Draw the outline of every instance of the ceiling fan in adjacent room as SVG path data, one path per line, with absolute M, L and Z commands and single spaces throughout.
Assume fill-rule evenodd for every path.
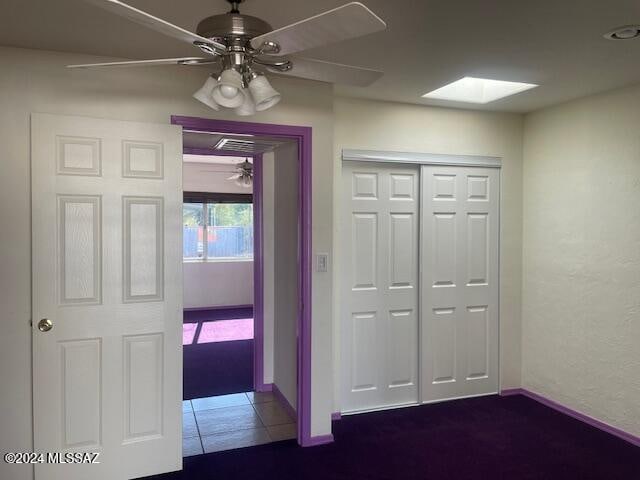
M 246 161 L 236 164 L 236 173 L 228 178 L 226 180 L 235 180 L 236 185 L 246 188 L 250 188 L 253 183 L 253 166 L 251 162 L 247 159 L 244 160 Z
M 383 75 L 380 71 L 299 57 L 294 55 L 303 51 L 384 30 L 387 24 L 360 2 L 352 2 L 275 30 L 263 19 L 239 13 L 239 6 L 244 0 L 226 0 L 232 5 L 229 13 L 210 16 L 202 20 L 193 33 L 117 0 L 84 0 L 95 5 L 164 34 L 189 43 L 200 49 L 206 56 L 103 63 L 68 66 L 73 68 L 108 67 L 124 67 L 177 64 L 182 65 L 211 65 L 214 72 L 193 96 L 216 111 L 223 107 L 233 109 L 239 115 L 251 115 L 258 111 L 266 110 L 279 102 L 281 96 L 270 84 L 264 72 L 269 72 L 328 82 L 359 86 L 368 86 Z

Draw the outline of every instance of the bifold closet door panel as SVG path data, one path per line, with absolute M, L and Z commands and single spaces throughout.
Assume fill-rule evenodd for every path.
M 422 401 L 431 401 L 492 393 L 498 391 L 499 367 L 498 324 L 499 292 L 498 240 L 499 236 L 499 168 L 421 166 L 421 173 L 421 349 L 421 379 Z
M 341 229 L 342 260 L 341 265 L 341 370 L 342 412 L 359 411 L 418 402 L 418 324 L 419 166 L 355 162 L 343 162 Z

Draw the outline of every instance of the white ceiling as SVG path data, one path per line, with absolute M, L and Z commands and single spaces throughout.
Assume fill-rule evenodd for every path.
M 201 155 L 183 154 L 183 162 L 186 163 L 209 164 L 213 165 L 234 166 L 247 160 L 249 160 L 252 164 L 252 158 L 243 157 L 237 156 L 227 156 L 205 155 Z
M 464 76 L 481 77 L 541 84 L 539 88 L 482 106 L 474 105 L 477 109 L 525 112 L 585 95 L 640 82 L 640 39 L 616 42 L 604 40 L 601 34 L 617 26 L 640 22 L 640 0 L 407 0 L 364 0 L 365 4 L 386 21 L 389 27 L 386 31 L 308 52 L 309 57 L 384 70 L 385 76 L 368 88 L 335 87 L 341 95 L 432 105 L 469 106 L 420 98 L 423 94 Z M 200 55 L 196 49 L 134 24 L 79 0 L 2 0 L 0 12 L 0 45 L 85 53 L 124 58 L 141 59 Z M 247 0 L 241 7 L 241 12 L 262 17 L 276 28 L 348 2 L 348 0 Z M 130 0 L 132 5 L 191 30 L 204 17 L 229 10 L 224 0 Z

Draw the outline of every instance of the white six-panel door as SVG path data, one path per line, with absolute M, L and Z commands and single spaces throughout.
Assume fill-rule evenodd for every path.
M 181 425 L 182 373 L 181 343 L 182 305 L 181 222 L 182 137 L 180 127 L 43 114 L 32 115 L 33 348 L 34 442 L 36 452 L 99 452 L 99 465 L 35 465 L 36 480 L 107 480 L 128 479 L 181 468 Z M 39 331 L 38 323 L 47 318 L 54 325 L 50 331 Z
M 341 352 L 342 412 L 357 411 L 414 403 L 418 402 L 418 242 L 419 172 L 417 166 L 411 166 L 345 162 L 343 170 L 342 213 L 342 273 Z
M 421 383 L 422 398 L 425 402 L 498 392 L 499 378 L 498 316 L 499 302 L 498 242 L 499 230 L 499 170 L 494 168 L 421 166 L 421 209 L 422 213 L 421 240 L 422 271 L 421 276 L 421 356 L 422 360 Z

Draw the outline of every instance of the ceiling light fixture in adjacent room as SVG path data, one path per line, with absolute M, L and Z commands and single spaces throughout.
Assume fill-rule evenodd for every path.
M 250 163 L 247 157 L 245 161 L 236 165 L 236 169 L 237 173 L 228 178 L 228 180 L 234 180 L 236 185 L 245 188 L 250 188 L 253 183 L 253 166 L 251 162 Z
M 604 38 L 611 40 L 629 40 L 634 39 L 640 37 L 640 25 L 626 25 L 614 29 L 604 34 Z
M 535 84 L 470 77 L 465 77 L 451 83 L 421 96 L 424 98 L 435 99 L 469 103 L 484 104 L 534 88 L 539 85 Z

